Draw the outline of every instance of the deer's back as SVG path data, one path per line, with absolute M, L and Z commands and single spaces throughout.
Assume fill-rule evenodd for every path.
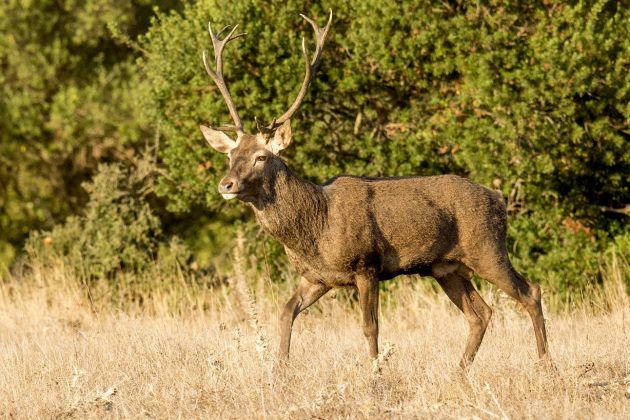
M 319 244 L 319 252 L 323 259 L 321 263 L 332 270 L 352 272 L 363 269 L 375 269 L 383 279 L 403 273 L 426 272 L 432 264 L 441 261 L 458 261 L 479 246 L 505 241 L 505 209 L 499 194 L 462 178 L 451 175 L 429 177 L 371 178 L 344 176 L 331 179 L 322 186 L 328 202 L 328 222 Z

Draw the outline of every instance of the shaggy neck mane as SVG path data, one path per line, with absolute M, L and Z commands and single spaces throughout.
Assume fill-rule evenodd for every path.
M 299 178 L 279 159 L 277 163 L 280 167 L 275 176 L 271 176 L 261 188 L 259 199 L 252 204 L 258 221 L 265 231 L 293 251 L 304 256 L 317 252 L 317 240 L 325 226 L 328 206 L 321 187 L 312 183 Z

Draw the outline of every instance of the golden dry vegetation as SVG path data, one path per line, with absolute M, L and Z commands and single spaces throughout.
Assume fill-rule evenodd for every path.
M 472 369 L 464 376 L 457 366 L 468 333 L 465 319 L 450 302 L 425 279 L 401 278 L 381 299 L 381 349 L 388 353 L 377 367 L 369 360 L 352 291 L 338 291 L 335 299 L 328 295 L 296 321 L 290 366 L 277 366 L 274 357 L 278 334 L 276 318 L 288 293 L 267 281 L 264 276 L 246 273 L 237 257 L 237 271 L 228 285 L 197 292 L 196 302 L 179 294 L 181 309 L 177 314 L 166 308 L 169 297 L 156 295 L 141 308 L 119 311 L 88 298 L 83 288 L 60 270 L 33 269 L 29 283 L 12 279 L 0 285 L 0 414 L 10 418 L 106 417 L 189 418 L 562 418 L 628 418 L 630 414 L 630 307 L 624 284 L 627 268 L 616 263 L 608 267 L 607 283 L 588 303 L 570 310 L 547 310 L 550 346 L 557 371 L 536 364 L 535 340 L 529 318 L 502 294 L 487 288 L 482 293 L 494 309 L 493 319 Z

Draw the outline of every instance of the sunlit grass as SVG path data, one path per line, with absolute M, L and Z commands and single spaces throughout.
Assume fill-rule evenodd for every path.
M 392 417 L 485 418 L 628 418 L 630 411 L 630 309 L 624 283 L 628 264 L 618 259 L 603 267 L 608 272 L 601 292 L 577 309 L 547 311 L 550 347 L 557 371 L 536 364 L 535 340 L 529 318 L 503 294 L 487 289 L 483 293 L 495 312 L 478 355 L 468 375 L 462 374 L 457 366 L 468 333 L 465 319 L 443 295 L 433 290 L 428 282 L 406 278 L 390 290 L 381 308 L 381 350 L 389 349 L 376 365 L 369 359 L 352 290 L 325 297 L 296 321 L 290 364 L 286 366 L 276 364 L 277 317 L 290 291 L 278 287 L 271 293 L 269 280 L 257 275 L 236 252 L 237 268 L 228 282 L 215 288 L 154 292 L 142 305 L 121 311 L 98 300 L 91 302 L 81 282 L 64 276 L 63 268 L 30 271 L 28 280 L 4 282 L 0 294 L 0 412 L 9 417 L 100 417 L 109 414 L 119 417 L 284 418 L 373 418 Z M 176 302 L 183 308 L 176 313 L 172 309 Z

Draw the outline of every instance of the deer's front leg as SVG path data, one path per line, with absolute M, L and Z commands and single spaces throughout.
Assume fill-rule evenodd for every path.
M 294 321 L 298 314 L 307 308 L 319 299 L 323 295 L 330 290 L 330 287 L 319 283 L 311 283 L 303 277 L 298 287 L 293 295 L 287 303 L 280 318 L 280 342 L 279 355 L 281 359 L 288 360 L 289 354 L 292 326 Z
M 375 359 L 378 355 L 378 316 L 379 294 L 379 282 L 377 277 L 373 275 L 358 275 L 356 283 L 358 289 L 363 321 L 363 331 L 368 343 L 370 356 Z

